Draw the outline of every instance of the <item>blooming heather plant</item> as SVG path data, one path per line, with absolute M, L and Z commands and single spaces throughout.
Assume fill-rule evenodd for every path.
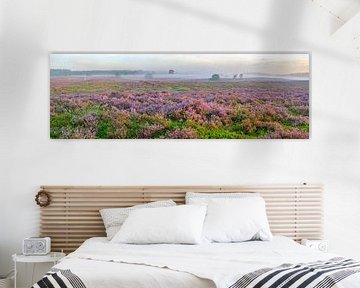
M 252 138 L 289 138 L 309 138 L 309 81 L 190 81 L 129 81 L 118 78 L 93 78 L 89 80 L 73 77 L 52 77 L 51 81 L 50 110 L 50 132 L 52 138 L 126 138 L 130 139 L 155 138 L 193 139 L 198 138 L 206 139 L 223 138 L 237 139 Z

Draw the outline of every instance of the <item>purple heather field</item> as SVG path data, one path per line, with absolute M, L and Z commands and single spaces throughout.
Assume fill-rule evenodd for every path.
M 164 79 L 159 80 L 149 79 L 126 79 L 114 76 L 88 77 L 59 76 L 50 78 L 50 138 L 71 139 L 177 139 L 300 139 L 309 138 L 309 81 L 305 80 L 273 79 L 275 78 L 239 79 L 178 80 Z

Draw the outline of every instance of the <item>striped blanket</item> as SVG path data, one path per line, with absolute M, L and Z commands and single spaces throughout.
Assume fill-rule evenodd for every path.
M 285 264 L 275 268 L 269 268 L 261 269 L 245 275 L 238 280 L 228 288 L 312 288 L 327 288 L 336 287 L 335 285 L 342 280 L 351 275 L 360 272 L 360 263 L 351 259 L 339 258 L 334 258 L 327 261 L 320 261 L 302 264 Z
M 52 270 L 47 273 L 44 277 L 31 287 L 34 288 L 86 288 L 82 281 L 78 276 L 74 274 L 68 269 L 64 270 L 58 269 L 53 268 Z
M 327 261 L 320 261 L 302 264 L 284 264 L 275 268 L 264 268 L 250 273 L 243 276 L 228 288 L 327 288 L 336 287 L 337 283 L 349 276 L 360 272 L 360 262 L 351 259 L 339 258 L 334 258 Z M 51 269 L 42 279 L 32 286 L 32 288 L 86 288 L 82 280 L 68 269 L 63 270 L 59 269 Z

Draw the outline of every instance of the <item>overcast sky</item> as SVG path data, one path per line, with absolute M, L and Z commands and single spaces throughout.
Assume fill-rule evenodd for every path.
M 303 73 L 309 72 L 309 54 L 50 54 L 50 69 L 92 70 L 109 70 L 113 69 L 126 70 L 168 71 L 169 69 L 173 69 L 178 73 L 210 72 L 213 73 L 257 73 L 280 74 Z

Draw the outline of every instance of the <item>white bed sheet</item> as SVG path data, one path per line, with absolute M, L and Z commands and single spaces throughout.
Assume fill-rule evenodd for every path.
M 108 288 L 112 287 L 125 288 L 202 288 L 215 288 L 213 281 L 199 278 L 191 274 L 184 272 L 179 272 L 168 269 L 161 268 L 144 265 L 99 261 L 84 259 L 69 258 L 56 265 L 56 268 L 65 269 L 69 269 L 78 276 L 84 283 L 87 288 Z
M 235 280 L 252 271 L 267 267 L 275 267 L 285 263 L 304 263 L 328 259 L 338 256 L 309 249 L 285 237 L 274 237 L 273 241 L 254 241 L 239 243 L 206 243 L 198 245 L 174 245 L 170 244 L 146 245 L 112 244 L 104 238 L 92 238 L 88 240 L 80 247 L 55 266 L 60 269 L 69 269 L 81 278 L 87 288 L 98 287 L 123 287 L 158 288 L 169 287 L 175 288 L 186 287 L 201 288 L 205 287 L 209 288 L 216 287 L 223 288 L 231 286 Z M 360 287 L 360 272 L 342 281 L 337 287 L 355 288 Z

